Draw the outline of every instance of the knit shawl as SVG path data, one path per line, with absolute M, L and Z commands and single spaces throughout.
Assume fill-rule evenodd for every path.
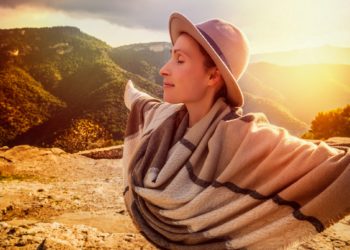
M 238 109 L 230 108 L 221 98 L 216 102 L 208 114 L 192 127 L 188 129 L 188 113 L 183 105 L 173 105 L 160 102 L 134 88 L 131 83 L 127 83 L 125 95 L 125 102 L 130 111 L 124 145 L 125 184 L 124 198 L 129 213 L 138 229 L 151 242 L 162 249 L 284 249 L 294 243 L 323 230 L 350 213 L 350 152 L 334 148 L 322 143 L 318 145 L 292 136 L 284 129 L 269 124 L 264 115 L 255 113 L 241 116 Z

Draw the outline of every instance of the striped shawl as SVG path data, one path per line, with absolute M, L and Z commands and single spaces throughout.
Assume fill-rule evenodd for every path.
M 124 194 L 125 201 L 128 211 L 139 230 L 154 244 L 160 248 L 171 249 L 283 249 L 298 241 L 323 230 L 350 213 L 350 153 L 329 146 L 324 143 L 318 145 L 290 136 L 286 130 L 269 124 L 263 114 L 248 114 L 241 117 L 239 110 L 230 108 L 221 98 L 216 102 L 208 114 L 188 130 L 188 114 L 184 106 L 162 103 L 139 91 L 129 81 L 125 93 L 125 104 L 131 111 L 128 120 L 124 145 L 124 176 L 126 188 Z

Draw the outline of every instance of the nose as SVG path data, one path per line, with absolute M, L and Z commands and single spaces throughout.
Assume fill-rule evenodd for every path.
M 164 77 L 164 76 L 168 76 L 169 74 L 169 69 L 168 67 L 169 61 L 165 63 L 162 67 L 159 72 L 160 75 Z

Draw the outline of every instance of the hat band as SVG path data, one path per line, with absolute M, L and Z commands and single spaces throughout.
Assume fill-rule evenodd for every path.
M 230 68 L 224 55 L 219 47 L 216 43 L 207 33 L 197 26 L 196 26 L 197 28 L 211 46 L 219 56 L 224 63 L 227 67 L 231 73 L 232 73 Z

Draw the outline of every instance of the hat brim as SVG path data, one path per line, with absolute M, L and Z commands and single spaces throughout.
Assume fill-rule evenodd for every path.
M 235 78 L 229 69 L 224 62 L 194 24 L 184 16 L 178 13 L 173 13 L 169 19 L 169 31 L 171 39 L 172 44 L 174 44 L 178 37 L 184 32 L 188 34 L 198 42 L 205 50 L 213 60 L 220 72 L 225 82 L 227 90 L 227 97 L 229 102 L 234 106 L 239 107 L 243 106 L 244 101 L 242 92 Z

